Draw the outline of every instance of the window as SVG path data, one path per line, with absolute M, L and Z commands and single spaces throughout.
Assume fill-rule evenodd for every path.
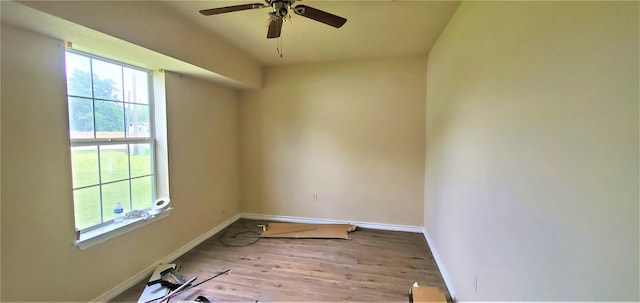
M 80 52 L 67 50 L 66 57 L 67 95 L 69 114 L 69 123 L 73 186 L 73 198 L 76 229 L 82 232 L 112 223 L 114 207 L 117 201 L 122 204 L 125 212 L 136 209 L 148 209 L 155 198 L 155 172 L 154 163 L 155 151 L 153 113 L 152 82 L 151 71 Z

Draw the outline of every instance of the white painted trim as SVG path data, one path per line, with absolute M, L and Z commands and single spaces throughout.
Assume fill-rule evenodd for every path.
M 90 302 L 108 302 L 134 285 L 143 280 L 148 278 L 149 274 L 152 273 L 158 264 L 169 263 L 176 259 L 196 246 L 209 238 L 230 225 L 236 221 L 241 217 L 239 213 L 224 221 L 210 230 L 194 239 L 167 256 L 156 262 L 135 275 L 94 299 Z
M 444 265 L 441 259 L 438 254 L 433 242 L 425 229 L 423 229 L 423 234 L 430 250 L 433 256 L 435 262 L 441 274 L 445 284 L 449 292 L 453 302 L 456 302 L 456 298 L 455 291 L 453 287 L 453 284 L 445 270 Z
M 82 232 L 80 235 L 80 239 L 73 244 L 83 250 L 95 246 L 108 240 L 119 236 L 159 220 L 168 216 L 173 208 L 169 208 L 146 219 L 136 218 L 138 219 L 125 219 L 123 223 L 119 224 L 111 223 L 102 227 L 91 230 L 87 232 Z
M 241 217 L 235 214 L 234 216 L 226 220 L 222 223 L 188 243 L 163 259 L 160 263 L 167 263 L 171 262 L 187 252 L 192 249 L 196 246 L 214 235 L 230 225 Z
M 284 216 L 248 213 L 240 213 L 240 217 L 244 219 L 262 220 L 279 221 L 298 223 L 323 224 L 331 223 L 344 224 L 354 224 L 359 227 L 382 230 L 397 231 L 419 233 L 423 233 L 423 228 L 419 226 L 399 225 L 381 223 L 363 222 L 357 221 L 335 220 L 315 218 L 301 217 Z
M 102 294 L 89 302 L 109 302 L 117 296 L 144 279 L 148 278 L 149 274 L 153 272 L 157 265 L 162 262 L 156 262 L 149 267 L 140 272 L 126 280 L 110 290 Z

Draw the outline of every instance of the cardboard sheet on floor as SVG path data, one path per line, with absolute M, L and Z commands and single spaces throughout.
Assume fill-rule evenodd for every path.
M 266 225 L 266 230 L 259 236 L 263 238 L 307 238 L 330 239 L 350 239 L 347 233 L 355 230 L 356 226 L 352 224 L 315 224 L 293 223 L 270 223 Z
M 410 302 L 417 303 L 435 302 L 440 303 L 446 303 L 447 301 L 445 296 L 438 288 L 434 287 L 411 287 L 409 291 Z
M 168 294 L 169 289 L 163 286 L 159 283 L 150 286 L 146 286 L 137 303 L 142 303 L 147 302 L 151 300 L 160 298 Z M 177 264 L 159 264 L 154 271 L 149 280 L 150 281 L 156 280 L 161 278 L 160 273 L 165 270 L 171 268 L 175 268 Z

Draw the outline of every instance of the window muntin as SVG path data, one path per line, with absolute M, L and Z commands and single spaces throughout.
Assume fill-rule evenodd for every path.
M 69 115 L 69 126 L 72 168 L 75 223 L 78 230 L 87 230 L 111 223 L 113 219 L 113 207 L 117 201 L 121 202 L 126 211 L 134 209 L 147 209 L 155 197 L 154 147 L 152 110 L 153 104 L 151 89 L 151 72 L 140 68 L 87 54 L 68 50 L 66 55 L 67 88 Z

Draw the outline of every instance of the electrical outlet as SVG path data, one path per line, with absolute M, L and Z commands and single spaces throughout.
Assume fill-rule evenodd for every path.
M 318 193 L 314 193 L 313 196 L 313 200 L 316 201 L 318 200 Z

